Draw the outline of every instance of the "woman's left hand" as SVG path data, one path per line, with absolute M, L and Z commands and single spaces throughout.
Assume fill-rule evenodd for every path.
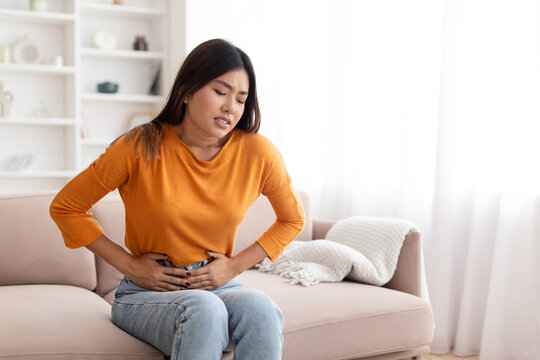
M 212 262 L 205 266 L 190 270 L 191 274 L 185 278 L 191 282 L 189 289 L 195 289 L 206 290 L 218 288 L 230 281 L 236 275 L 233 269 L 233 260 L 224 254 L 207 251 L 210 256 L 214 258 Z

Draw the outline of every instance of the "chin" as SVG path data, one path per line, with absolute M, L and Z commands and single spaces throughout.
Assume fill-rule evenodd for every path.
M 233 129 L 233 127 L 229 127 L 228 129 L 217 129 L 218 136 L 221 138 L 227 136 Z

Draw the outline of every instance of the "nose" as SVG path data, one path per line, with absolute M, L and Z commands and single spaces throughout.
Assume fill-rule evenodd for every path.
M 227 113 L 233 115 L 235 114 L 235 110 L 234 99 L 228 98 L 227 99 L 224 103 L 223 108 L 223 110 Z

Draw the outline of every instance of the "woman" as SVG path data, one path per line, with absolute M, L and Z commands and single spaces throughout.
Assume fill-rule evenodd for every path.
M 61 231 L 67 246 L 73 248 L 84 246 L 108 262 L 125 275 L 116 293 L 112 309 L 112 320 L 119 328 L 151 344 L 173 359 L 219 359 L 229 343 L 235 347 L 235 359 L 281 359 L 283 318 L 280 309 L 268 296 L 258 290 L 244 289 L 234 277 L 267 257 L 274 261 L 291 240 L 303 229 L 305 222 L 303 209 L 279 152 L 270 141 L 258 134 L 260 119 L 254 71 L 249 57 L 240 49 L 223 40 L 214 39 L 200 45 L 192 51 L 181 66 L 166 104 L 160 114 L 150 123 L 137 127 L 115 140 L 101 156 L 62 189 L 51 204 L 50 212 Z M 275 223 L 249 247 L 232 258 L 236 230 L 250 206 L 261 193 L 267 196 L 277 215 Z M 104 195 L 118 187 L 126 212 L 125 242 L 130 254 L 110 240 L 87 210 Z

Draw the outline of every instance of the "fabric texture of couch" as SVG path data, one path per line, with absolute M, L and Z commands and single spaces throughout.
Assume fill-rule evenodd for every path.
M 117 270 L 84 248 L 72 250 L 65 247 L 60 232 L 50 217 L 48 208 L 56 193 L 42 193 L 0 196 L 0 240 L 0 359 L 164 359 L 158 350 L 124 332 L 111 323 L 110 304 L 122 275 Z M 250 269 L 238 277 L 245 288 L 254 288 L 264 291 L 275 300 L 282 310 L 285 319 L 283 360 L 348 359 L 385 360 L 418 359 L 429 351 L 429 345 L 433 338 L 433 319 L 431 305 L 420 298 L 420 234 L 413 230 L 405 238 L 399 257 L 397 269 L 391 281 L 381 287 L 347 281 L 336 283 L 323 283 L 308 287 L 288 284 L 284 278 Z M 235 254 L 250 244 L 276 219 L 267 198 L 261 197 L 253 204 L 238 231 Z M 119 196 L 109 195 L 98 202 L 92 209 L 93 214 L 114 241 L 123 246 L 124 230 L 124 208 Z M 296 240 L 323 239 L 333 222 L 312 221 L 307 194 L 299 192 L 306 211 L 307 226 Z M 233 353 L 224 353 L 223 359 L 233 359 Z

